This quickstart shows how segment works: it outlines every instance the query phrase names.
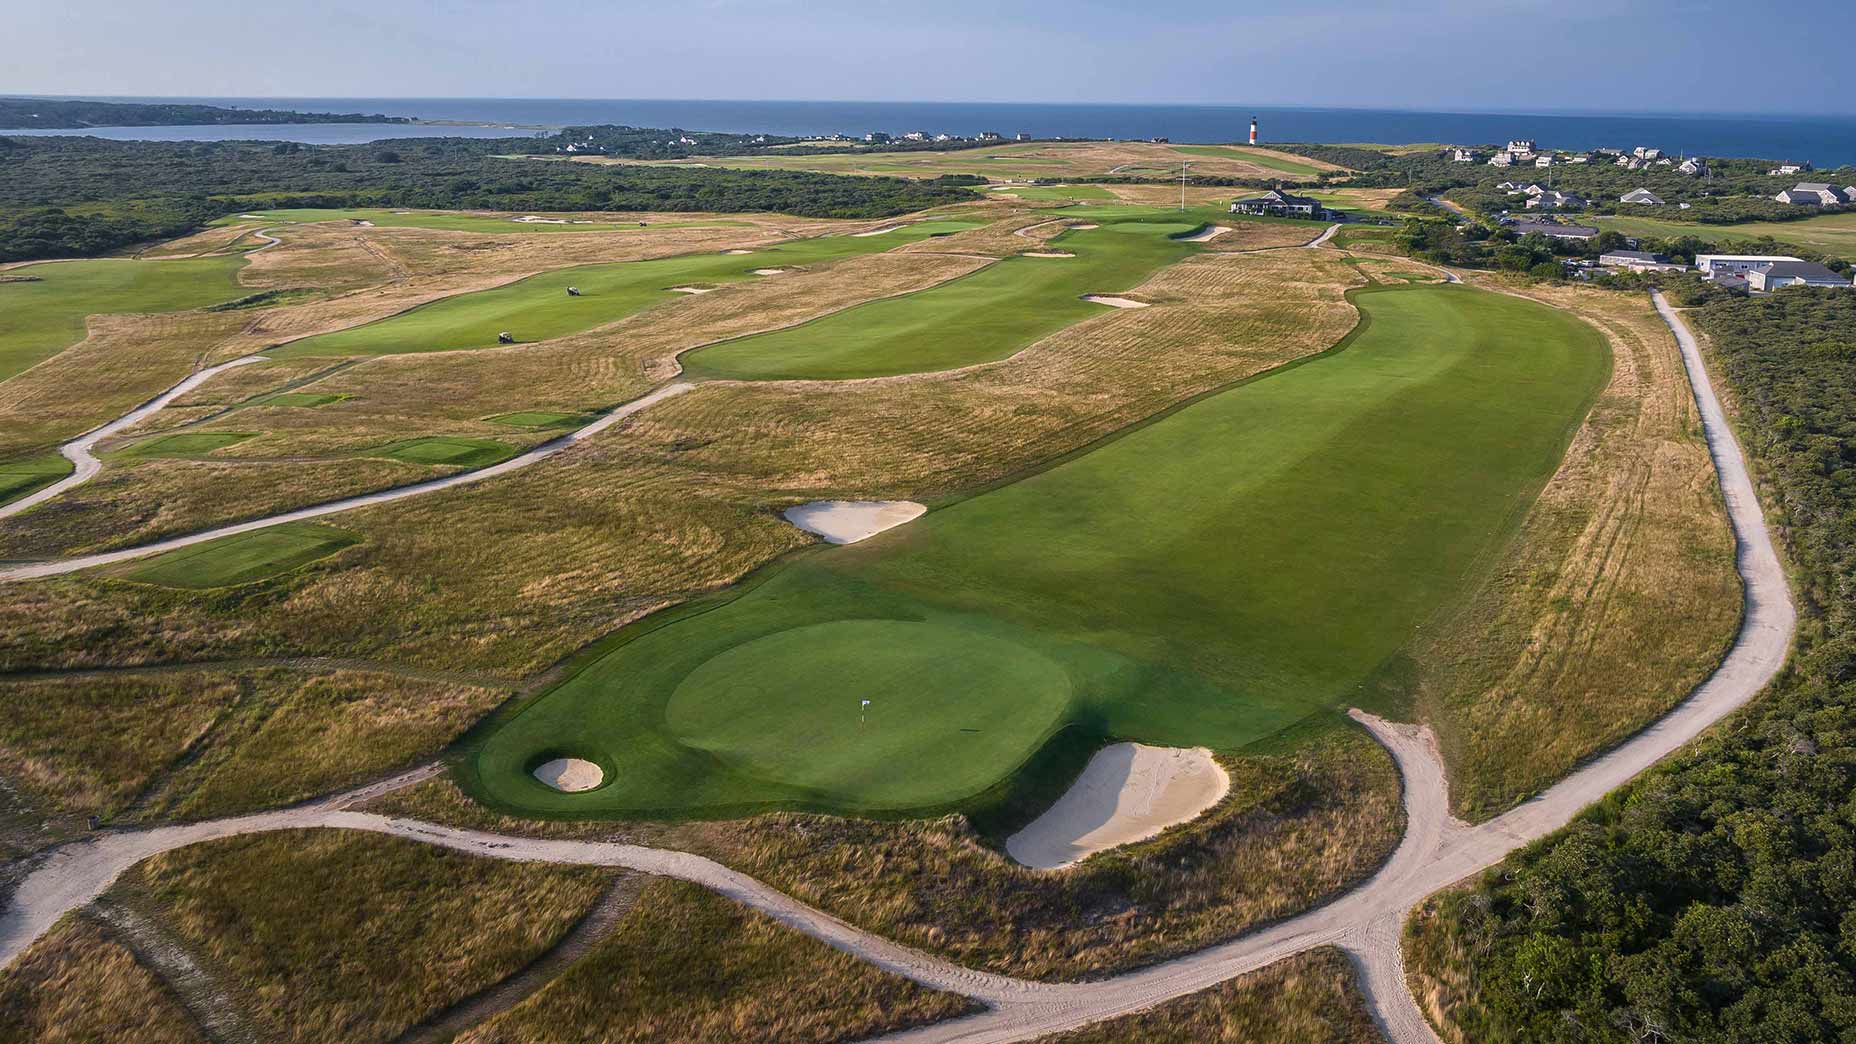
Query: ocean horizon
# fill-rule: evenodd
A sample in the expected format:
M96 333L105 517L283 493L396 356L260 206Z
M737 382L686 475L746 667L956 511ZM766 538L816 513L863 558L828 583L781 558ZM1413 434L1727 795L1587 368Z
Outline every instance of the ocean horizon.
M650 99L320 98L63 96L106 101L189 103L391 115L484 125L300 124L111 128L36 131L4 130L0 134L87 134L127 140L283 140L327 144L438 136L508 137L573 125L609 123L723 132L760 132L789 136L919 131L965 135L993 132L1042 138L1163 138L1201 142L1242 141L1251 117L1260 120L1262 142L1488 144L1529 137L1552 149L1655 146L1671 154L1753 157L1830 167L1856 164L1856 116L1571 112L1508 113L1212 104L940 102L750 101Z

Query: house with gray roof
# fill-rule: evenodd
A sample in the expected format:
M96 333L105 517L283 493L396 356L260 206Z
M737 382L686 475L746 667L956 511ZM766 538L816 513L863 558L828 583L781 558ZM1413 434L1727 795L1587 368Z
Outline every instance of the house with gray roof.
M1510 226L1517 236L1525 236L1531 234L1540 234L1551 238L1578 241L1583 241L1595 238L1600 234L1600 229L1595 227L1554 223L1545 221L1527 221L1516 223Z
M1327 216L1327 211L1318 199L1291 194L1279 188L1260 195L1236 200L1230 206L1230 213L1258 215L1319 218Z
M1840 187L1827 183L1798 183L1792 188L1781 192L1773 197L1776 201L1784 203L1820 206L1839 206L1856 198L1856 186Z
M1637 204L1654 205L1664 205L1665 201L1646 188L1640 188L1620 196L1620 202Z
M1852 287L1851 277L1834 272L1820 264L1811 262L1774 262L1748 271L1746 275L1750 288L1756 291L1767 292L1793 286L1828 287Z

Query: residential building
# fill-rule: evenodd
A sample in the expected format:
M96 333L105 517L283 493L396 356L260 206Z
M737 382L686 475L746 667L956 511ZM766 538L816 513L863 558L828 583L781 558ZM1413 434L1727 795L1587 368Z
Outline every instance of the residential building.
M1786 164L1769 171L1767 176L1780 176L1797 174L1805 170L1809 169L1809 164Z
M1684 160L1677 168L1680 173L1699 176L1707 174L1707 168L1705 163L1699 159L1691 157Z
M1689 265L1673 261L1663 255L1638 251L1623 250L1601 254L1598 260L1601 266L1626 269L1635 272L1666 271L1686 271Z
M1452 161L1458 163L1475 163L1479 158L1479 154L1472 149L1460 148L1452 148L1451 153Z
M1601 233L1597 227L1561 224L1551 222L1529 221L1516 223L1509 227L1518 235L1540 234L1551 238L1578 241L1584 241L1596 238Z
M1696 266L1705 277L1718 279L1721 275L1740 275L1754 268L1773 263L1788 262L1797 262L1802 259L1785 255L1735 255L1703 254L1696 257Z
M889 143L892 139L890 134L883 132L878 132L872 131L865 135L863 140L868 143Z
M1542 154L1535 157L1534 164L1536 168L1547 168L1552 166L1555 161L1555 157L1550 154Z
M1526 206L1531 209L1548 210L1571 209L1580 209L1586 206L1586 200L1576 195L1552 190L1544 190L1528 199Z
M1589 154L1576 154L1565 161L1571 164L1589 164L1592 158Z
M1664 205L1665 201L1646 188L1640 188L1620 196L1620 202L1626 203L1652 205Z
M1632 156L1646 162L1657 160L1661 155L1661 150L1657 148L1639 146L1632 150Z
M1532 154L1536 149L1536 141L1531 139L1516 139L1508 142L1506 150L1511 153Z
M1258 196L1236 200L1230 206L1230 212L1253 215L1324 217L1328 213L1318 200L1289 193L1278 188Z
M1817 263L1796 261L1786 261L1767 264L1748 270L1745 275L1751 289L1760 292L1769 292L1791 286L1836 287L1846 287L1851 285L1848 278Z
M1031 133L1021 131L1016 134L1016 140L1021 142L1033 140Z
M1003 141L1002 135L997 132L988 131L980 133L979 138L981 141L994 142Z
M924 131L912 131L904 134L903 139L909 141L922 142L929 141L930 135Z
M1499 167L1509 167L1513 165L1515 161L1515 156L1512 152L1504 151L1498 151L1492 155L1488 161L1488 165Z
M1826 183L1801 183L1796 184L1792 189L1783 191L1772 197L1777 201L1784 203L1824 206L1837 206L1856 198L1856 186L1839 187Z

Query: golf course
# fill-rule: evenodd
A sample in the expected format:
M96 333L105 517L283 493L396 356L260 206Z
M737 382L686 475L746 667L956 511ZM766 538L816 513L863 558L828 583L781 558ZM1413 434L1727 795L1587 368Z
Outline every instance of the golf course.
M1141 283L1154 271L1199 249L1179 239L1201 227L1193 224L1130 221L1102 224L1099 228L1067 231L1049 241L1042 253L1072 256L1011 256L979 271L914 294L870 302L802 325L709 346L683 356L686 373L694 378L771 379L851 379L950 369L1004 358L1039 338L1111 307L1082 299L1084 294L1125 291Z
M99 314L176 312L233 300L242 295L236 273L247 262L236 255L159 261L92 260L37 264L13 268L0 275L0 381L10 377L84 339L86 317Z
M1019 771L1059 731L1071 726L1090 737L1235 750L1312 716L1373 701L1365 683L1486 570L1516 529L1610 372L1605 340L1573 316L1518 298L1453 286L1356 291L1361 324L1335 349L1213 394L1020 481L948 504L864 544L803 551L716 596L643 619L594 649L562 682L487 724L461 773L472 794L503 810L546 816L711 816L777 807L888 814L962 808ZM529 775L543 760L585 758L603 769L604 786L569 795ZM1135 229L1102 229L1096 240L1172 250L1164 224ZM1076 266L1092 241L1072 232L1078 260L1049 263Z
M747 226L748 222L724 219L636 221L605 221L552 214L501 215L448 212L428 212L374 208L330 209L285 208L252 211L216 220L214 225L231 225L257 220L274 224L312 223L338 221L392 228L408 228L485 233L609 232L653 228L701 228Z
M647 307L678 298L678 287L697 290L764 277L755 270L807 265L887 250L907 242L977 228L979 222L951 219L917 221L877 235L838 235L796 240L742 254L704 253L651 260L588 265L554 270L493 289L448 297L374 323L290 343L268 353L274 358L380 355L495 347L500 333L510 332L517 343L530 343L573 334L621 319ZM580 292L570 297L569 286Z

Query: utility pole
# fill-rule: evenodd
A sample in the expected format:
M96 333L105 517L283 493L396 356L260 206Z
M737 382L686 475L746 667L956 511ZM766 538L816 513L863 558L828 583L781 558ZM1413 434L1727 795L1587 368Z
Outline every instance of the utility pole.
M1183 212L1186 208L1186 196L1187 170L1190 164L1190 161L1182 163L1182 169L1180 177L1180 205L1179 209Z

